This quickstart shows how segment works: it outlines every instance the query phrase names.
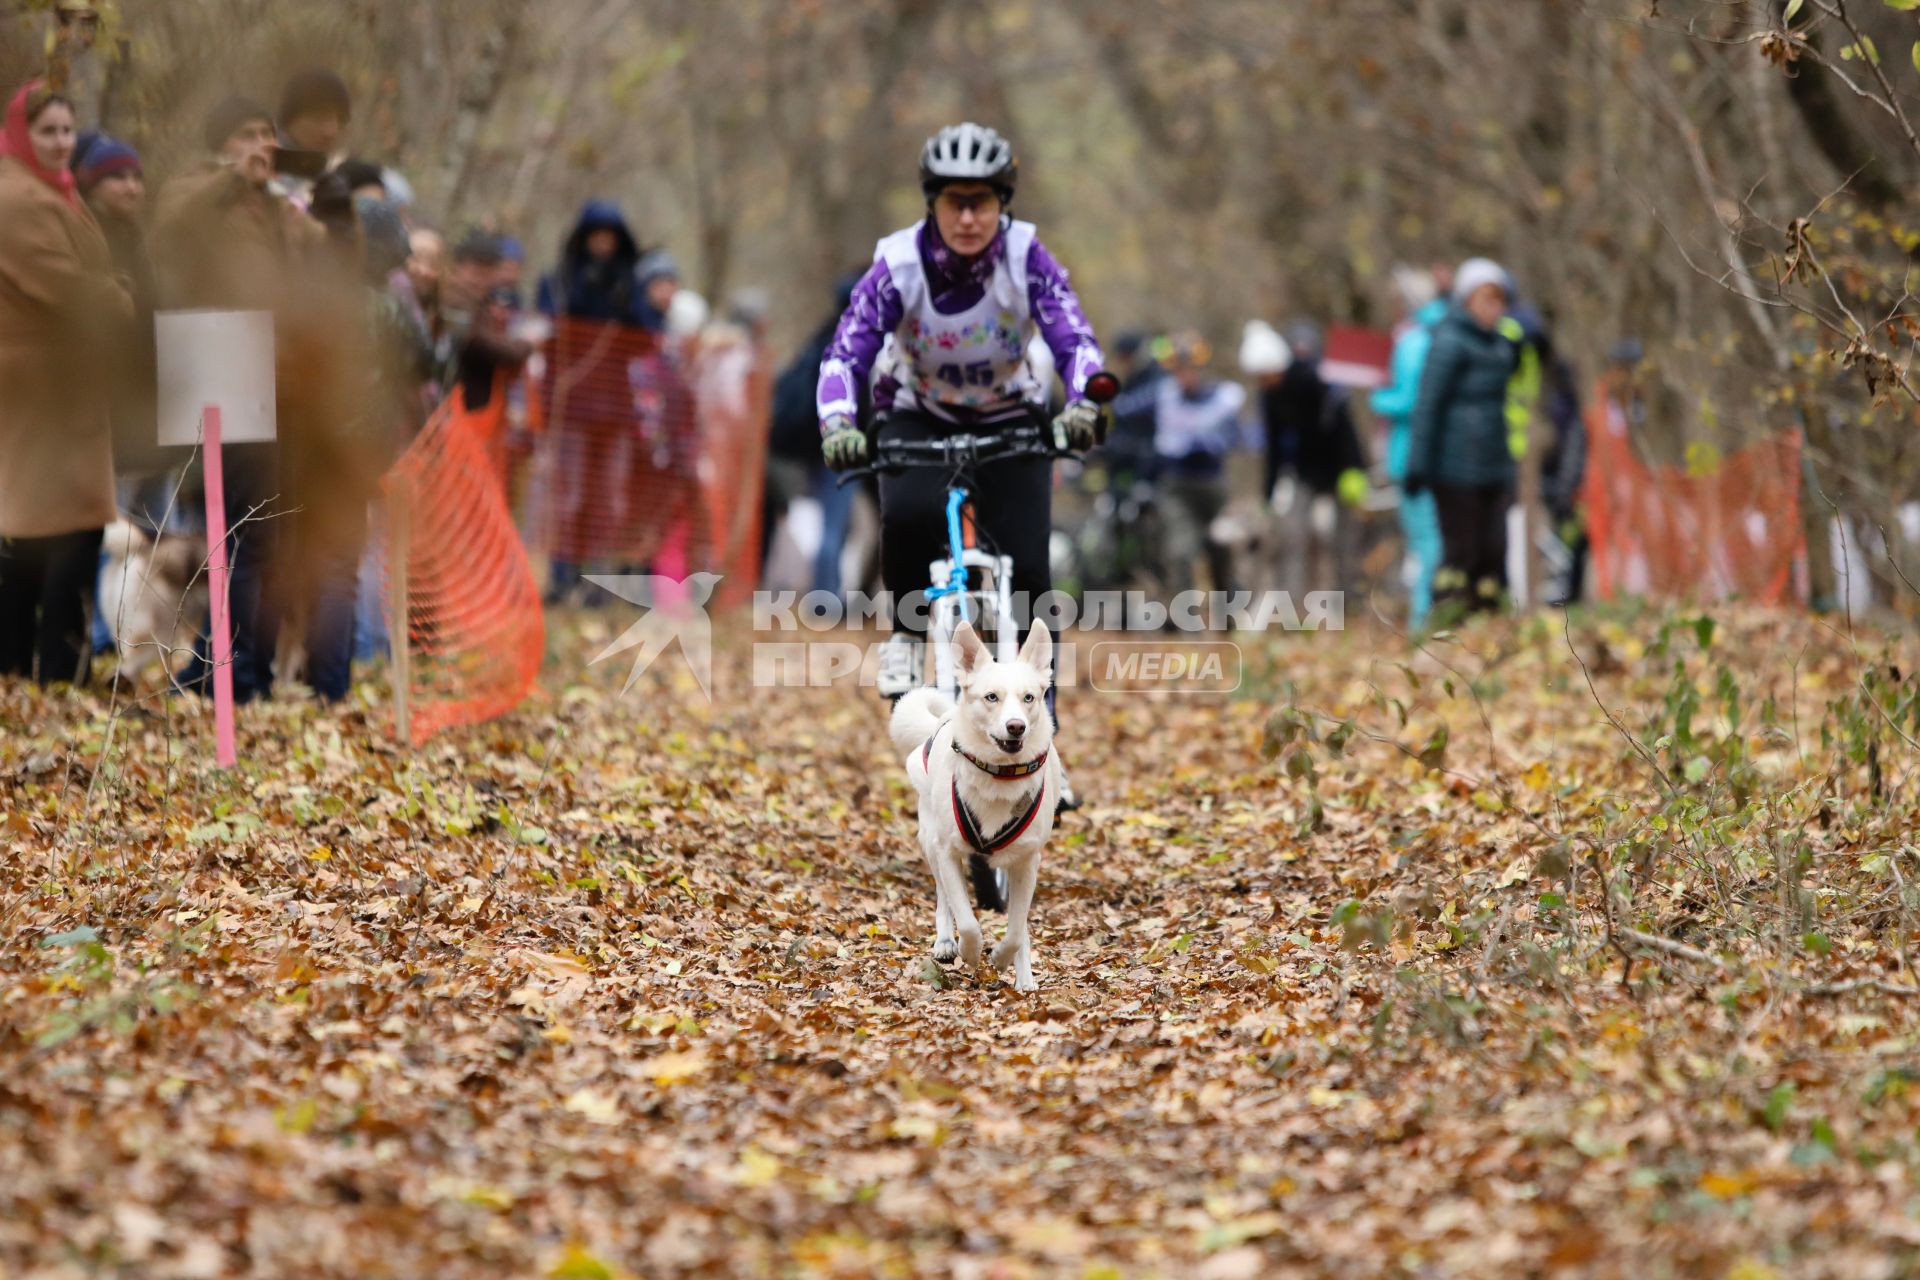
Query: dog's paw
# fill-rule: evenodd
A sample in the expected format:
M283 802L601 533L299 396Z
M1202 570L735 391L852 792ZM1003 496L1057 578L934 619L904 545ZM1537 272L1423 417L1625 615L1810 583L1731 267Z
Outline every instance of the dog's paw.
M1001 941L991 953L990 962L995 969L1004 969L1014 962L1017 957L1019 949L1018 943L1011 939Z
M1031 974L1017 976L1014 986L1017 992L1024 993L1032 993L1038 991L1038 984Z
M931 954L937 962L946 963L954 960L959 950L957 942L952 939L936 940Z
M970 968L978 965L981 957L983 942L982 934L977 925L969 930L964 928L960 931L959 944L959 953L964 964Z

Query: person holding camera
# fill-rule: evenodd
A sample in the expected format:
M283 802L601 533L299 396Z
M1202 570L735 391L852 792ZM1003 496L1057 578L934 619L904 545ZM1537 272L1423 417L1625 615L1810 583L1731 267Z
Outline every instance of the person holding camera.
M208 158L161 187L151 243L161 308L266 311L275 313L279 395L283 409L294 400L301 370L290 367L287 331L300 312L295 279L303 259L317 253L326 238L323 229L274 189L277 139L272 114L258 102L230 96L209 112L203 132ZM236 701L244 702L270 693L280 611L266 585L283 517L293 506L283 479L279 444L244 444L225 450L225 501L230 543L230 610L233 632L233 681ZM204 674L204 654L188 677Z

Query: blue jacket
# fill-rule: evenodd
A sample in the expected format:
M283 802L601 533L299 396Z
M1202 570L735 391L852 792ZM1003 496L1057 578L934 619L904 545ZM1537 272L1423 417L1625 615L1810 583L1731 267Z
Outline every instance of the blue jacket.
M1446 301L1435 298L1415 313L1410 324L1396 341L1392 354L1389 384L1372 393L1370 404L1375 413L1388 420L1390 427L1387 462L1389 476L1396 481L1405 479L1411 420L1418 396L1421 377L1431 346L1433 329L1447 313Z
M1441 484L1477 487L1512 484L1515 472L1506 419L1508 384L1518 364L1520 346L1500 333L1480 328L1464 310L1455 307L1435 327L1411 421L1406 478L1411 485Z

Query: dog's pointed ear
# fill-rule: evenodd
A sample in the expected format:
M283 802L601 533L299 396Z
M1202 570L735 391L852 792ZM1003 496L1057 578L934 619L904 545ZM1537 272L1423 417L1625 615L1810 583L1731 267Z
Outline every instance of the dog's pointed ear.
M1044 674L1050 671L1054 646L1050 630L1044 622L1034 621L1020 653L1020 659Z
M955 631L953 638L957 677L962 684L969 682L978 671L989 659L987 649L968 621L962 620Z

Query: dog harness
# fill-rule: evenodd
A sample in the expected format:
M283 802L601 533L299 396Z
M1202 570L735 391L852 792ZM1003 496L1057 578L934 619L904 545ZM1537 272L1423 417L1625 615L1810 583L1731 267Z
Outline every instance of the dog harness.
M1017 816L997 833L989 837L982 834L976 818L960 797L956 780L951 791L954 818L963 837L971 849L983 855L991 855L1010 845L1024 834L1040 811L1045 792L1044 780L1036 791L1031 802L1023 814Z
M1028 829L1041 809L1046 789L1044 779L1025 811L992 836L983 836L976 817L960 797L957 777L952 784L952 803L955 822L968 846L977 853L991 855L1013 843ZM1043 752L1034 760L1012 765L995 765L982 761L963 750L955 740L951 745L955 752L982 770L997 778L1008 779L1030 776L1043 768L1050 752ZM937 730L922 746L923 768L930 768L931 751Z

